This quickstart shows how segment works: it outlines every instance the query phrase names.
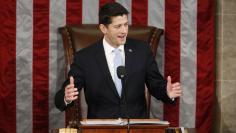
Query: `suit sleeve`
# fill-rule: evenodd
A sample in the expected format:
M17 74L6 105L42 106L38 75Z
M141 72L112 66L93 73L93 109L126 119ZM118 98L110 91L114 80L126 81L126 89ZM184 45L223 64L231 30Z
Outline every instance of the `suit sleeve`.
M174 103L174 101L168 97L167 92L166 88L167 82L160 73L158 69L157 63L156 62L152 54L150 47L149 46L146 50L146 76L145 81L150 94L156 98L157 99L162 101L166 103Z
M70 82L69 77L72 76L73 76L76 89L77 87L79 92L83 86L84 88L84 77L83 62L82 54L81 56L78 52L74 56L74 60L70 67L70 71L69 72L66 80L63 84L60 90L56 93L55 98L55 104L58 109L62 111L66 110L66 108L72 106L73 104L73 102L67 105L65 105L64 96L65 96L64 91L65 93L65 88L69 83Z

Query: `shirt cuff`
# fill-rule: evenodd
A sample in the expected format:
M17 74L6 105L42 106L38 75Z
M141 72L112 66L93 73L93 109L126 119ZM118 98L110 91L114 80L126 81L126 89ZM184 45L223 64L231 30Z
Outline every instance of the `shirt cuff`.
M73 101L67 102L65 99L64 97L64 102L66 106L72 102Z

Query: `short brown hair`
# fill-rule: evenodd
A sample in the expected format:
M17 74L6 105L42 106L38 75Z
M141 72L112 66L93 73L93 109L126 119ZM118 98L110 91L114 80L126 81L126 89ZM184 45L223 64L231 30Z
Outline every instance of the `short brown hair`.
M111 2L113 3L108 3L104 5L100 8L99 15L99 24L102 24L107 25L113 22L111 22L111 17L118 16L128 15L129 13L127 9L120 4L116 2Z

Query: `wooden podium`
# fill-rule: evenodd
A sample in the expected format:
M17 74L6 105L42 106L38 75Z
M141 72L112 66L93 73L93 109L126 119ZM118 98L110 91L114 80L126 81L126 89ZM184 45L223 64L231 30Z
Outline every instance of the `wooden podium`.
M128 125L102 125L98 124L92 125L83 125L83 123L80 127L80 129L63 128L61 129L53 129L49 132L52 133L127 133L128 129ZM169 127L169 125L155 124L130 124L129 129L129 133L165 133L165 129Z
M51 133L127 133L127 125L93 125L84 125L79 129L72 129L68 128L60 129L53 129L52 128ZM130 133L165 133L165 129L168 128L168 125L130 125Z
M109 126L110 125L102 126L96 125L91 126L92 125L88 126L82 126L81 129L82 133L127 133L128 127L127 125L122 125L124 126L118 125L113 126L115 125ZM165 133L165 129L169 126L167 125L130 125L130 133Z

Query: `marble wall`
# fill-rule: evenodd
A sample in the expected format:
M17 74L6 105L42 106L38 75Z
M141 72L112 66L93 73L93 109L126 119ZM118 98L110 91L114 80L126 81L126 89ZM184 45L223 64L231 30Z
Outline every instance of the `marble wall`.
M217 0L216 9L216 96L215 105L214 120L213 133L236 133L236 0Z

